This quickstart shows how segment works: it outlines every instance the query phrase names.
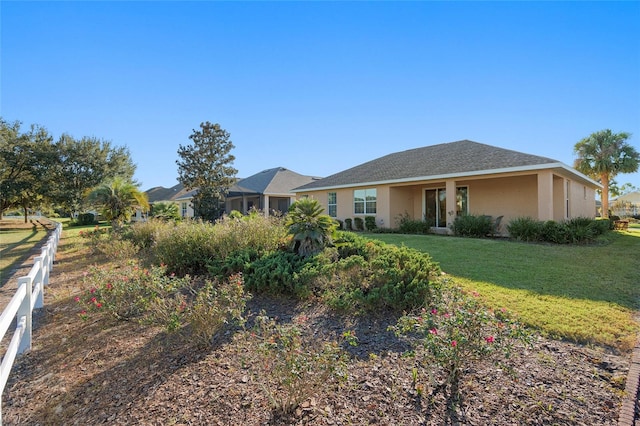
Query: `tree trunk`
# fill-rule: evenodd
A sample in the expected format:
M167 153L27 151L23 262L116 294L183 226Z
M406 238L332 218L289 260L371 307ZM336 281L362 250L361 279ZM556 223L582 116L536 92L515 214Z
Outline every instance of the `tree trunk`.
M28 223L28 208L25 204L23 207L24 211L24 222L25 224Z
M601 173L601 183L603 187L602 190L601 202L602 208L602 218L609 218L609 204L608 200L609 192L609 175L605 173Z

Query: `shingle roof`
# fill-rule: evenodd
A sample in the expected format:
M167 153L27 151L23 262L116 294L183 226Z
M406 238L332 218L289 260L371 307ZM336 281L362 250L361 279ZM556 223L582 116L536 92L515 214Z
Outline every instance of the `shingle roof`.
M468 140L459 141L423 147L390 154L297 188L296 191L319 188L344 186L377 182L383 182L399 180L456 174L464 174L489 170L496 170L559 163L557 160L496 147Z
M293 194L292 189L302 185L305 185L318 179L313 177L301 175L297 173L282 167L268 169L241 180L229 190L230 195L237 193L250 193L270 195L283 194Z

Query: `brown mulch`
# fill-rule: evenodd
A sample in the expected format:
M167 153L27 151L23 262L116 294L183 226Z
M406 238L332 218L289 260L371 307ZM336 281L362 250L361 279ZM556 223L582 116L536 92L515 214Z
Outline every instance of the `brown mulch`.
M93 260L76 247L65 246L63 241L45 298L45 307L37 316L32 351L17 359L2 398L2 420L4 425L87 425L91 424L140 425L444 425L616 425L629 363L629 356L609 353L603 349L538 338L533 348L520 348L510 362L516 374L514 379L493 365L475 365L465 372L461 402L456 410L450 410L446 393L437 389L425 374L419 380L426 390L420 398L412 379L413 358L405 356L409 346L386 329L396 318L381 314L364 317L345 317L318 306L287 300L254 296L247 306L249 319L262 309L283 323L304 319L302 329L306 340L319 342L336 339L346 330L355 330L359 346L344 348L349 352L348 377L343 383L331 382L308 389L303 402L287 416L277 413L265 391L263 367L256 364L255 344L250 333L242 330L228 330L205 349L195 347L179 335L169 335L162 330L130 322L116 322L101 314L82 321L73 297L82 291L80 280L83 268Z

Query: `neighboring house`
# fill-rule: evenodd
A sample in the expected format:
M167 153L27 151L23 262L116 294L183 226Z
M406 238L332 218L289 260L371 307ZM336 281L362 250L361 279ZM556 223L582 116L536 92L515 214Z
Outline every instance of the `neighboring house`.
M618 197L610 201L609 204L612 214L620 217L624 217L635 216L640 215L640 191L635 191Z
M562 220L574 217L595 217L595 191L601 187L597 182L556 160L500 148L467 140L462 140L393 153L294 189L298 197L313 197L321 203L329 215L341 220L357 217L374 216L379 227L396 228L398 219L407 214L411 219L429 221L434 231L449 232L449 228L458 215L466 214L502 216L502 225L517 217L530 217L540 220Z
M296 198L293 188L308 184L316 181L320 178L302 175L282 167L278 167L263 171L241 180L231 187L225 199L225 207L226 213L236 210L245 214L253 208L262 211L266 214L272 214L277 212L286 213Z
M263 211L267 214L278 212L286 213L290 205L296 198L293 188L310 183L318 179L310 176L304 176L282 167L277 167L260 172L247 178L238 180L230 189L225 199L225 212L230 213L233 209L245 214L253 208ZM158 187L150 189L147 193L150 204L161 201L178 203L181 217L190 218L195 217L191 201L197 190L186 191L181 183L171 188Z

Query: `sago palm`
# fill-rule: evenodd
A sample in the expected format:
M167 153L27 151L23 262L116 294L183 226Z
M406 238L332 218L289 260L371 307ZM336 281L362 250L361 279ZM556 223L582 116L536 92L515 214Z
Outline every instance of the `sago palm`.
M318 253L326 246L331 244L337 225L331 217L325 214L322 214L324 210L316 199L304 198L295 202L289 209L286 221L289 233L293 235L294 248L300 256L306 257Z

